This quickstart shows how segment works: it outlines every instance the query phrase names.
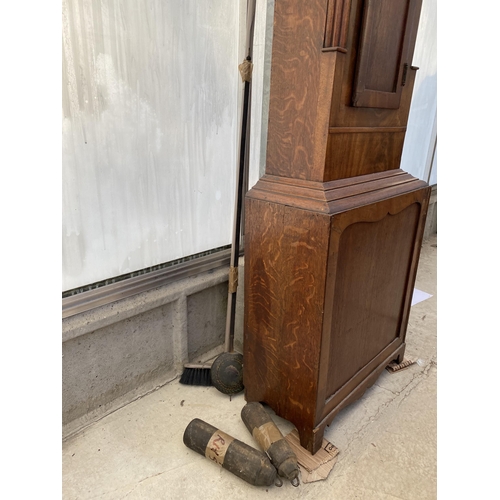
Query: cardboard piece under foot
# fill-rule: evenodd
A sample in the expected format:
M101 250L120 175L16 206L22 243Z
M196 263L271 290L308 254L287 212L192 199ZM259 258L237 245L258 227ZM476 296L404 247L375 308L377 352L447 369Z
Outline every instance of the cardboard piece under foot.
M404 358L403 362L398 364L395 362L391 362L385 369L391 373L394 373L402 370L407 368L412 365L416 362L416 359L412 359Z
M326 479L337 461L337 457L339 450L324 438L320 449L317 453L313 455L300 445L300 441L298 431L294 428L285 438L296 455L301 471L301 479L302 483L309 483Z

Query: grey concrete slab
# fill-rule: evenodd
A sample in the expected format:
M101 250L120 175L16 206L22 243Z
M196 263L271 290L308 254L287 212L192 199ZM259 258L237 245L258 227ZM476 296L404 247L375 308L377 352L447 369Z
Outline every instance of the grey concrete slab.
M436 367L433 363L420 382L400 400L395 411L391 416L390 421L384 422L385 429L378 428L370 440L365 440L364 449L360 456L341 472L339 468L335 473L336 480L332 482L331 498L354 499L437 499L436 458Z
M222 283L191 295L187 297L187 327L188 349L188 357L191 362L196 362L197 358L204 355L207 351L216 347L224 343L225 332L228 291L227 283Z
M79 417L98 406L106 404L141 385L143 378L156 378L171 370L174 361L173 336L165 333L173 330L172 317L172 303L163 306L68 341L63 344L63 376L64 424Z
M182 279L64 319L63 330L62 362L63 366L63 436L67 437L114 411L164 385L182 374L184 363L210 359L221 351L224 339L227 295L227 269L218 269Z

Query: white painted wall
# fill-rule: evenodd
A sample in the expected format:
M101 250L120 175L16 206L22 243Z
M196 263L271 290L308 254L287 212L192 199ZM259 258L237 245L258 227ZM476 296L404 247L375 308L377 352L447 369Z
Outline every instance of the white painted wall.
M241 81L237 67L242 60L240 49L246 4L244 0L140 0L128 1L106 0L63 0L63 139L63 291L228 244L231 240L235 174L237 163L238 122Z
M272 49L272 36L274 12L274 0L256 0L256 13L253 52L253 63L251 115L249 171L249 190L265 172L267 139L270 84L270 72Z
M437 0L423 0L422 8L414 56L412 64L419 67L416 78L403 152L401 163L401 168L414 176L433 184L437 184L437 159L433 154L435 144L437 140L436 124L437 120Z

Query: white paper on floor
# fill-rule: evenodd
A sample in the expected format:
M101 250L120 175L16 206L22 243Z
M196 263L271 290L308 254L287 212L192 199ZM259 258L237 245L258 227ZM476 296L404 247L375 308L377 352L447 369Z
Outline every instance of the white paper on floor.
M412 301L411 306L412 306L429 298L433 296L432 295L422 291L415 288L413 292Z

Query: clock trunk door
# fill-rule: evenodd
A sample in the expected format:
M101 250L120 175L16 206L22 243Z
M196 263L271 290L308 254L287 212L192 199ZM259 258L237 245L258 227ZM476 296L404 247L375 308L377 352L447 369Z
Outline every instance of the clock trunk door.
M408 49L414 34L411 11L414 6L415 0L365 0L358 51L358 56L353 94L353 106L360 107L397 109L400 104L402 88L405 84L406 74L409 68Z

